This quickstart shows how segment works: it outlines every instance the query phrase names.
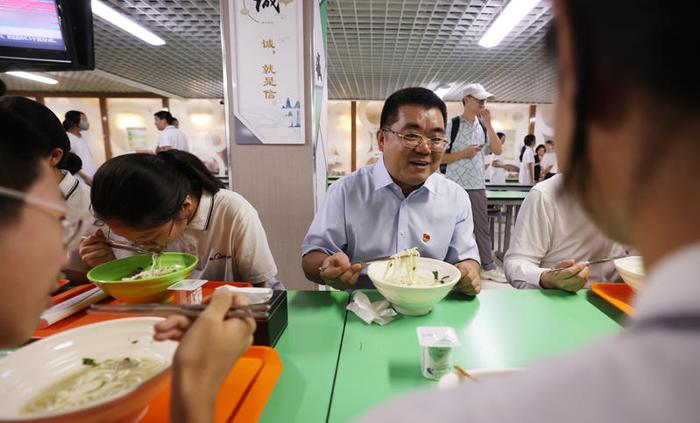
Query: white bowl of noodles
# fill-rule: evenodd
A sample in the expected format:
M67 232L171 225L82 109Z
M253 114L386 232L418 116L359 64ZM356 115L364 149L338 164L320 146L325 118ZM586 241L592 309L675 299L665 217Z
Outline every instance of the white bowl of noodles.
M392 260L371 263L368 268L368 275L379 292L393 305L397 312L406 315L418 316L426 314L452 290L461 277L461 273L454 265L435 259L420 257L415 257L415 265L410 268L415 267L415 273L410 281L405 279L401 281L391 277L387 270L388 266L394 267Z
M135 421L146 412L149 402L165 388L168 373L177 344L173 341L157 342L153 340L153 325L163 319L156 317L137 317L112 320L88 325L54 335L19 349L0 361L0 422L12 421L43 422L102 422Z

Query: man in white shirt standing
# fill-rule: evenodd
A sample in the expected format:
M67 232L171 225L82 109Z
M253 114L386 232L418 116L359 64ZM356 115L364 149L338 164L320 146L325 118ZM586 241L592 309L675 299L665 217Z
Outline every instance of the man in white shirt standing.
M491 116L489 110L485 107L487 99L493 98L492 94L486 91L481 84L469 84L464 89L462 102L464 106L464 111L462 115L454 118L447 123L446 133L449 137L449 146L442 159L441 164L445 166L445 176L454 181L467 191L470 199L474 224L474 233L478 247L481 264L481 278L503 283L507 282L505 276L497 266L493 258L487 212L487 202L485 186L484 156L493 153L500 156L502 149L501 142L491 124Z
M535 185L525 199L519 212L510 246L504 258L504 268L508 280L515 288L554 288L572 292L590 286L589 280L598 281L617 281L619 277L612 262L599 263L589 266L587 262L603 258L624 254L625 250L623 246L607 238L592 222L574 199L562 192L563 175L557 175L549 179Z
M158 130L162 131L159 137L156 152L172 149L175 149L189 152L189 147L187 139L183 132L174 126L175 119L169 111L160 111L154 114L154 123Z

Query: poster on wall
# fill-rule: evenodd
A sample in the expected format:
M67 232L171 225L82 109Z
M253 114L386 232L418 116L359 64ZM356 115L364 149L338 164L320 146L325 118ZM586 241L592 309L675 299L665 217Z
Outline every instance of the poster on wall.
M147 129L143 127L126 127L127 136L127 140L128 146L131 151L138 151L149 150L149 145L147 135Z
M237 144L305 144L304 97L303 0L234 0L233 26L230 43L234 51L234 73L228 77L233 81L233 108L237 123L249 131L248 136L236 136Z

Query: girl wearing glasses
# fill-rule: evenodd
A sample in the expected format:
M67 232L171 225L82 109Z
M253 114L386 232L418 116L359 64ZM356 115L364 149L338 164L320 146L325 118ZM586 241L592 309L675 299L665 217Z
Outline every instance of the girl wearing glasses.
M241 195L223 188L223 184L213 176L196 156L180 150L168 150L153 154L137 153L120 156L107 161L95 174L91 195L93 212L108 228L98 230L81 242L80 255L92 267L115 258L114 251L106 244L117 235L144 249L188 252L197 255L199 259L197 272L192 276L211 280L242 281L282 289L281 285L275 278L277 271L262 225L256 211Z

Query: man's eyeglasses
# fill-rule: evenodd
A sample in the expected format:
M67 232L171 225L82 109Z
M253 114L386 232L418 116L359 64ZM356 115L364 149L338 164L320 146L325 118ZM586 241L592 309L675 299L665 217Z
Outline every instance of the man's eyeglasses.
M405 134L382 127L382 131L391 133L397 136L402 142L405 147L412 149L416 148L420 145L425 142L431 151L436 152L443 152L448 143L447 139L440 137L426 137L420 134L414 133L409 133Z
M67 250L71 250L77 246L76 242L79 238L80 231L84 223L82 219L74 221L68 220L65 216L66 210L65 206L24 192L0 186L0 195L24 202L27 206L32 206L45 213L53 218L57 218L61 224L62 230L63 247ZM47 212L51 210L61 214L60 218Z

